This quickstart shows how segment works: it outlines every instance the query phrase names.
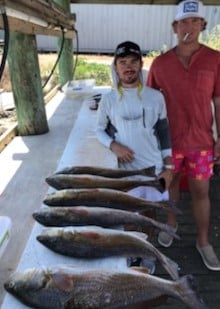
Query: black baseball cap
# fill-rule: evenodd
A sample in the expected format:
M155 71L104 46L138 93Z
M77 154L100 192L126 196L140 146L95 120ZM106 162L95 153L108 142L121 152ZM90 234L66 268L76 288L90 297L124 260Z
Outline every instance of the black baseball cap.
M114 55L114 61L116 61L116 59L120 57L124 57L132 54L137 56L140 60L142 57L142 53L139 46L135 43L130 41L126 41L121 43L116 47L116 49Z

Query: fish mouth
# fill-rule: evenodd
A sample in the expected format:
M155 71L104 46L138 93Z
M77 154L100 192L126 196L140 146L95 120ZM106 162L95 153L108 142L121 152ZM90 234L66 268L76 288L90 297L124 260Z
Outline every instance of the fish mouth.
M53 185L53 182L51 177L49 176L45 178L46 183L51 186Z
M13 281L8 281L4 283L4 287L6 291L12 293L14 290L14 286L12 282Z
M39 235L36 237L37 241L39 241L41 244L46 245L47 243L47 238L46 240L45 236L41 235Z

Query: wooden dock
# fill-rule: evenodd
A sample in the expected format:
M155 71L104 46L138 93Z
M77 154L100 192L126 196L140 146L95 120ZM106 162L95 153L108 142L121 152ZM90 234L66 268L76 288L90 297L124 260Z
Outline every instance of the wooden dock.
M192 274L194 277L200 295L208 307L210 309L220 309L220 272L212 271L208 270L203 263L201 258L195 247L196 231L194 219L193 220L191 209L191 201L189 192L182 192L180 201L178 207L182 212L182 214L178 215L178 234L181 238L181 240L174 240L173 245L169 248L165 248L160 246L156 240L157 234L155 230L152 242L166 255L178 263L180 268L180 275ZM210 193L212 206L210 230L210 239L215 249L218 256L220 257L220 200L219 196L220 188L220 177L213 177L211 182ZM160 306L160 308L167 309L179 309L186 308L185 305L176 300L169 297L165 304ZM166 278L167 276L158 263L156 270L156 275ZM162 220L166 220L163 213L158 213L158 219Z
M204 265L195 247L195 241L196 233L194 221L191 214L190 197L187 192L183 192L179 206L183 213L177 217L179 225L178 233L182 240L175 240L173 244L170 248L164 248L158 245L156 237L158 231L154 231L152 241L164 254L171 258L179 264L181 276L192 274L196 280L199 293L207 305L209 309L220 309L220 272L209 271ZM46 171L54 172L54 168L60 169L69 165L95 165L115 167L118 163L109 150L102 147L95 138L94 129L96 113L88 108L88 103L84 102L67 141L65 148L57 166L57 161ZM73 263L73 260L67 257L62 257L54 254L36 242L36 237L41 231L41 226L35 222L30 234L20 260L16 262L10 251L14 252L16 249L18 230L14 224L11 245L1 262L0 282L3 282L9 273L15 268L20 270L32 267L46 266L54 264ZM219 229L220 209L218 205L220 201L219 178L215 178L212 182L210 193L212 200L212 209L210 230L211 240L219 257L220 253ZM31 210L41 206L43 197L36 192L36 187L41 185L46 193L47 187L44 181L45 176L41 175L40 181L33 187L35 195L38 194L38 200L34 199L34 206L28 205L28 213L25 207L26 220L31 218ZM5 295L1 309L22 309L27 307L22 304L9 294ZM187 307L178 300L167 297L167 300L163 299L157 307L167 309L181 309ZM102 267L110 267L112 264L116 269L125 265L125 259L111 258L102 261ZM162 267L157 262L155 275L170 279ZM61 125L63 121L63 116L62 121L58 126L57 132L52 126L51 135L43 144L48 145L49 139L53 138L52 132L59 133ZM150 309L154 307L144 305L132 306L124 309ZM165 221L165 212L158 211L157 216L158 220ZM18 183L18 175L23 180L26 178L27 172L21 175L21 167L19 172L16 176L16 186ZM23 165L33 169L33 164L23 158ZM25 194L27 190L21 194L21 205L25 204L23 199L28 200ZM36 152L28 139L31 156ZM9 270L8 256L10 256L14 263ZM40 148L42 153L42 140L39 140L40 146L35 144L36 149ZM21 211L17 200L13 205ZM74 260L75 265L81 265L82 261ZM71 103L71 109L73 104L64 98L65 105ZM58 145L58 136L55 137L54 145ZM94 267L100 264L100 261L94 261ZM2 193L2 200L4 196L8 202L8 196ZM14 222L19 215L15 214ZM34 193L29 189L29 195ZM46 135L40 138L48 138ZM47 147L47 153L51 149ZM18 157L17 150L16 152L16 159ZM13 195L12 201L16 200ZM51 147L54 153L54 146ZM19 156L21 151L19 147ZM47 160L43 163L47 164ZM12 190L15 194L16 190Z

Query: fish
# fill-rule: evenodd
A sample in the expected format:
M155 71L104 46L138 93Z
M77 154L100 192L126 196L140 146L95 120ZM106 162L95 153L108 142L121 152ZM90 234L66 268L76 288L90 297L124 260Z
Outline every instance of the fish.
M143 301L149 301L164 295L177 299L191 309L208 309L205 303L200 296L197 290L197 284L193 275L186 275L175 281L158 277L158 276L147 274L140 267L140 270L130 268L126 268L119 270L101 268L95 269L82 268L59 265L48 267L28 268L23 271L16 271L10 275L9 279L4 282L4 289L23 304L32 308L49 309L115 309L124 308L129 305L136 304Z
M40 243L49 249L59 254L71 257L91 259L99 258L114 257L118 256L130 258L134 257L149 258L157 258L166 271L170 274L171 278L175 280L179 278L177 263L173 261L160 252L157 248L146 239L147 235L142 232L117 230L115 229L105 228L94 226L84 226L82 227L61 227L63 228L56 227L44 228L36 238Z
M141 212L150 209L148 208L164 209L169 211L173 211L179 214L179 210L169 201L153 202L145 199L132 196L125 192L113 189L99 188L92 189L65 189L46 194L45 198L43 199L43 203L49 206L95 206L115 208L124 210L135 211Z
M163 178L159 179L130 179L125 177L121 178L110 178L101 176L85 174L84 175L64 174L55 174L50 176L46 177L46 182L52 187L58 190L64 189L68 189L95 188L104 188L115 189L125 191L132 189L139 186L150 186L156 188L159 192L163 193L165 190L165 182Z
M175 233L176 229L170 225L162 223L149 217L133 212L117 209L98 207L88 207L84 206L68 207L53 207L43 206L32 214L34 219L41 224L45 226L52 227L78 226L89 225L95 225L103 227L115 227L127 225L131 225L137 228L145 228L149 227L149 225L164 231L176 239L180 239L180 237Z
M54 174L87 174L100 176L112 178L118 178L130 176L135 175L139 175L151 177L156 177L155 172L155 166L153 166L141 169L131 170L126 170L118 168L108 168L96 166L68 166L64 168L59 170Z

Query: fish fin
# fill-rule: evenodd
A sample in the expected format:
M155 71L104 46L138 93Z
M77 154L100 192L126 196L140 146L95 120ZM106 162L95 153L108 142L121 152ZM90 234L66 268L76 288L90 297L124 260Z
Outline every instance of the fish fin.
M62 272L57 273L52 275L53 279L53 281L57 287L59 287L60 290L69 291L71 291L73 286L73 282L71 276L69 276L66 274L62 274Z
M73 308L78 308L75 306L73 307L74 303L73 305L74 300L71 298L62 303L62 308L66 309Z
M142 239L147 240L148 239L148 235L146 233L137 231L126 231L126 233L128 233L138 237Z
M158 179L158 180L160 187L159 185L158 189L160 193L164 193L166 188L166 183L164 178L162 178Z
M162 254L164 257L166 262L164 263L162 263L164 267L168 272L173 280L178 280L179 278L179 265L174 261L168 257L166 255Z
M137 271L141 273L148 274L149 274L149 270L145 267L137 266L132 266L131 269Z
M181 298L183 302L189 306L189 308L204 309L208 309L207 305L205 304L203 300L199 295L197 287L197 284L193 275L186 275L182 277L177 281L176 282L179 286L181 290Z

